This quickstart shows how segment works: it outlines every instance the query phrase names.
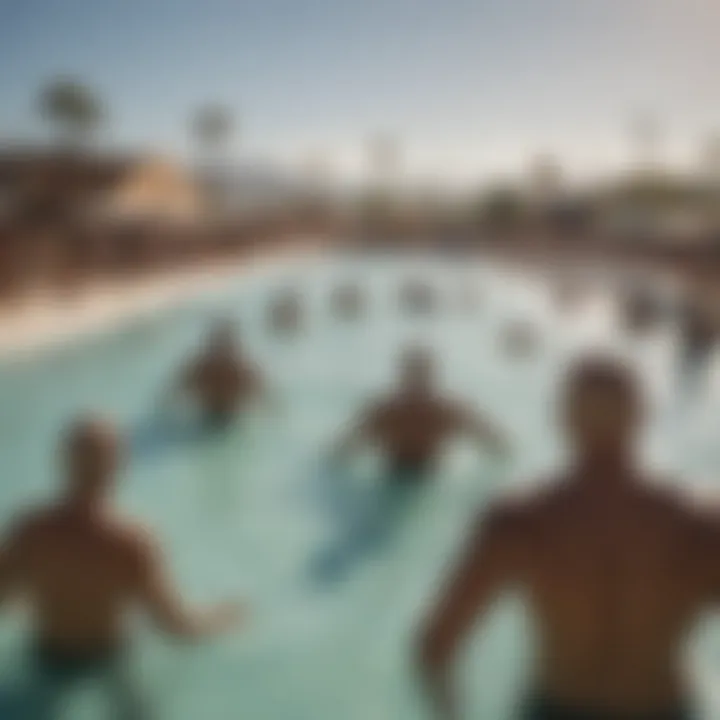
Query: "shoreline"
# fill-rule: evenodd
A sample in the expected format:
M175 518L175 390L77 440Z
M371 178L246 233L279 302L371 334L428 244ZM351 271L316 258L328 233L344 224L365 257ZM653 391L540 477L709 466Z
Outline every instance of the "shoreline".
M103 279L91 282L67 297L58 297L57 292L39 292L10 306L0 307L0 363L77 340L168 308L181 301L187 300L241 279L244 274L283 258L288 258L319 248L321 244L296 240L256 254L207 262L187 268L162 271L141 277L117 280Z

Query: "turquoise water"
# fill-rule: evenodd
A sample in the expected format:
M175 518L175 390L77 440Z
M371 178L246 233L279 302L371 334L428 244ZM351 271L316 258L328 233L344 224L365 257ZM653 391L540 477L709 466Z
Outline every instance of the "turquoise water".
M179 588L197 603L240 594L252 607L246 626L227 638L192 649L161 638L138 619L135 667L138 682L158 718L224 720L234 716L265 720L402 720L424 715L409 663L411 635L470 519L492 496L548 473L563 457L554 424L553 399L565 362L584 347L611 347L639 366L650 390L654 417L645 442L648 460L662 469L682 472L686 482L712 488L720 461L713 420L720 403L717 376L712 370L700 393L679 392L674 370L675 346L671 329L638 341L622 336L613 310L612 293L596 292L582 309L561 313L543 275L488 266L425 261L328 259L282 264L240 278L234 283L150 318L131 321L116 330L18 361L7 361L0 371L0 512L4 523L28 504L51 495L56 487L55 445L60 428L78 409L103 408L129 429L144 423L173 371L198 344L209 321L221 314L236 319L249 353L263 366L275 395L275 406L233 429L227 436L166 448L151 455L130 460L119 487L119 503L158 530ZM490 412L512 434L517 456L510 467L497 467L461 444L451 450L432 486L399 503L380 548L346 567L342 583L317 583L309 569L316 554L341 540L317 496L318 456L368 396L390 386L398 349L416 339L439 349L442 386ZM522 685L532 654L531 630L518 602L508 600L470 644L458 673L471 717L503 718ZM289 285L302 290L307 304L306 326L296 338L279 338L266 329L264 309L274 292ZM715 667L720 668L716 628L710 623L691 648L689 664L709 708L712 704ZM0 673L8 687L20 683L25 620L5 615L0 626ZM438 312L423 318L403 318L397 307L397 286L414 277L428 278L438 290ZM361 281L369 299L364 319L352 323L334 319L326 302L333 288L345 281ZM503 325L531 318L541 334L537 353L526 359L507 359L498 340ZM105 718L107 702L99 688L88 686L75 692L63 718ZM373 457L361 458L351 476L361 492L372 498ZM479 291L479 307L471 313L462 300L467 282Z

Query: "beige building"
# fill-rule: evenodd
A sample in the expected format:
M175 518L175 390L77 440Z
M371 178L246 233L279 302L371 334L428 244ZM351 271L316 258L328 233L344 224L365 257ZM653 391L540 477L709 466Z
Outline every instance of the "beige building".
M5 218L14 224L41 225L47 223L131 223L190 224L202 219L204 207L201 193L191 174L179 164L167 158L141 155L136 156L112 157L82 154L16 150L0 154L0 207Z
M192 223L201 218L203 211L203 204L199 190L189 175L178 165L167 159L156 157L142 157L128 163L112 185L98 199L93 210L104 218L110 220L145 220L173 223Z

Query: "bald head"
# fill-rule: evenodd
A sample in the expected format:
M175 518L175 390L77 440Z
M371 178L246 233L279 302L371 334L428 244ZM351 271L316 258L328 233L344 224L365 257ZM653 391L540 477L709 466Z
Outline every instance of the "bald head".
M120 452L120 440L115 426L108 420L99 416L88 415L80 418L71 425L65 437L64 446L65 457L70 493L76 499L84 501L99 499L105 492L112 481L119 462Z
M623 453L632 450L643 414L644 401L638 380L626 364L613 358L593 355L576 361L570 369L565 384L563 402L564 420L569 437L576 450L582 454L591 454L595 455Z

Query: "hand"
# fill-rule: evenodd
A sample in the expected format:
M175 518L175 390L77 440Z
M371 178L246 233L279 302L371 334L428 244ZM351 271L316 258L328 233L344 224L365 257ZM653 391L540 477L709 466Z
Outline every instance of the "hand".
M211 634L220 634L235 629L245 618L247 614L246 606L243 601L238 600L223 603L217 606L208 616L206 630Z

